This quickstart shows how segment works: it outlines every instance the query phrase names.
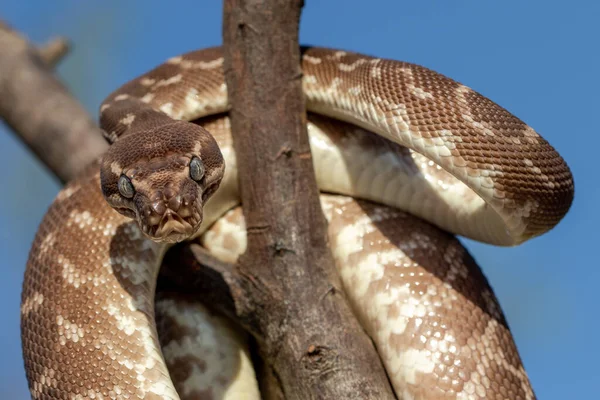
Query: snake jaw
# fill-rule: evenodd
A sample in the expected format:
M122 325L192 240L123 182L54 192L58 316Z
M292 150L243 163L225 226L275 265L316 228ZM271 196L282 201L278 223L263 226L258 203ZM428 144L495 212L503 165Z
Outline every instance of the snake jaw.
M154 233L153 239L157 241L174 243L175 242L180 242L191 236L195 231L194 226L192 225L175 214L166 214Z
M199 228L203 219L203 204L201 188L195 184L184 184L177 190L173 190L171 186L155 191L149 196L140 196L135 203L136 217L138 224L145 235L154 241L171 243L180 242L193 236Z
M162 215L153 214L144 220L139 219L138 223L142 228L144 234L154 241L172 243L183 241L192 237L199 228L202 222L202 212L195 206L194 210L190 210L186 212L175 212L168 210Z

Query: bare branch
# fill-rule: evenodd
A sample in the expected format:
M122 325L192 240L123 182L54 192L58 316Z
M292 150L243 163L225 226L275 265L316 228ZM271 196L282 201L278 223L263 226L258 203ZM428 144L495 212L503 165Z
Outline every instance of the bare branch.
M52 67L56 66L61 59L69 52L70 46L69 41L65 38L59 37L51 40L41 47L38 50L39 55L42 60L47 66Z
M70 95L66 89L55 77L40 55L39 51L0 20L0 94L0 116L48 168L63 182L70 180L86 165L100 155L108 147L100 131L83 107ZM42 51L47 62L57 60L62 50L60 43L56 42Z
M299 0L225 0L224 5L224 35L225 73L232 110L230 114L239 170L241 195L248 231L248 250L241 258L238 267L243 292L241 298L235 298L239 318L257 338L261 354L272 374L278 380L287 399L320 398L324 399L351 398L389 399L394 397L379 358L370 340L356 321L342 292L341 285L328 244L325 220L320 205L306 128L305 104L301 86L300 53L298 42L298 25L303 2Z

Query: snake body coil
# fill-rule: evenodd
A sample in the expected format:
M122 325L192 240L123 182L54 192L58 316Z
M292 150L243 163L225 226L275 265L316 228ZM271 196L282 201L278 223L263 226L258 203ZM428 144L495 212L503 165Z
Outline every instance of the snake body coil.
M534 395L496 299L476 264L453 237L410 215L388 207L396 207L451 232L498 245L515 245L549 230L566 214L573 198L573 181L568 167L550 145L526 124L478 93L446 77L420 66L334 50L311 48L303 49L303 85L310 116L309 133L318 182L322 190L379 202L381 206L344 197L322 197L322 205L330 223L330 241L348 295L363 326L375 342L397 395L409 399L533 399ZM220 48L211 48L176 57L118 89L101 106L101 125L113 145L101 162L94 163L60 192L38 229L27 266L22 299L22 336L26 370L33 398L124 398L169 399L258 394L252 372L236 378L248 383L230 385L222 363L212 362L219 372L202 370L202 355L191 355L201 328L161 334L162 353L154 320L154 292L158 268L169 243L202 233L238 201L236 164L226 116L212 117L196 125L187 121L228 111ZM238 212L217 223L204 237L206 247L233 260L243 247L243 237L235 233L242 224ZM187 310L168 297L157 302L159 328L180 323L175 314ZM235 349L233 359L246 366L243 353Z

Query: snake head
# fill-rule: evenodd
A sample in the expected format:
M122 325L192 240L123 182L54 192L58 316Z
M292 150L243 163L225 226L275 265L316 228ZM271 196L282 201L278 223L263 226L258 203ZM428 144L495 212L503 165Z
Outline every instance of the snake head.
M198 231L203 219L203 206L208 199L218 188L224 173L224 160L216 141L205 129L197 125L182 121L174 121L170 123L129 133L118 139L109 149L101 161L101 186L103 194L110 206L120 213L135 220L143 233L154 241L174 243L188 239Z

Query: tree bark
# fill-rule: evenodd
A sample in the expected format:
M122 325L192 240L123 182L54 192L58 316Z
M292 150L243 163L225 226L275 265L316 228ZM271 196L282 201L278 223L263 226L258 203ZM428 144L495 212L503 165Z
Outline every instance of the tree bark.
M67 50L66 42L62 39L52 41L39 51L0 20L0 116L35 154L63 183L71 179L89 163L98 157L107 147L100 130L77 100L72 97L62 83L55 78L50 68Z
M302 89L298 32L302 0L224 0L224 34L225 74L231 106L230 114L239 170L240 187L248 234L248 251L241 257L237 269L244 294L235 299L238 315L258 340L261 355L281 385L287 399L394 398L379 358L372 343L354 317L344 296L327 240L326 222L321 209L306 129L306 114Z

